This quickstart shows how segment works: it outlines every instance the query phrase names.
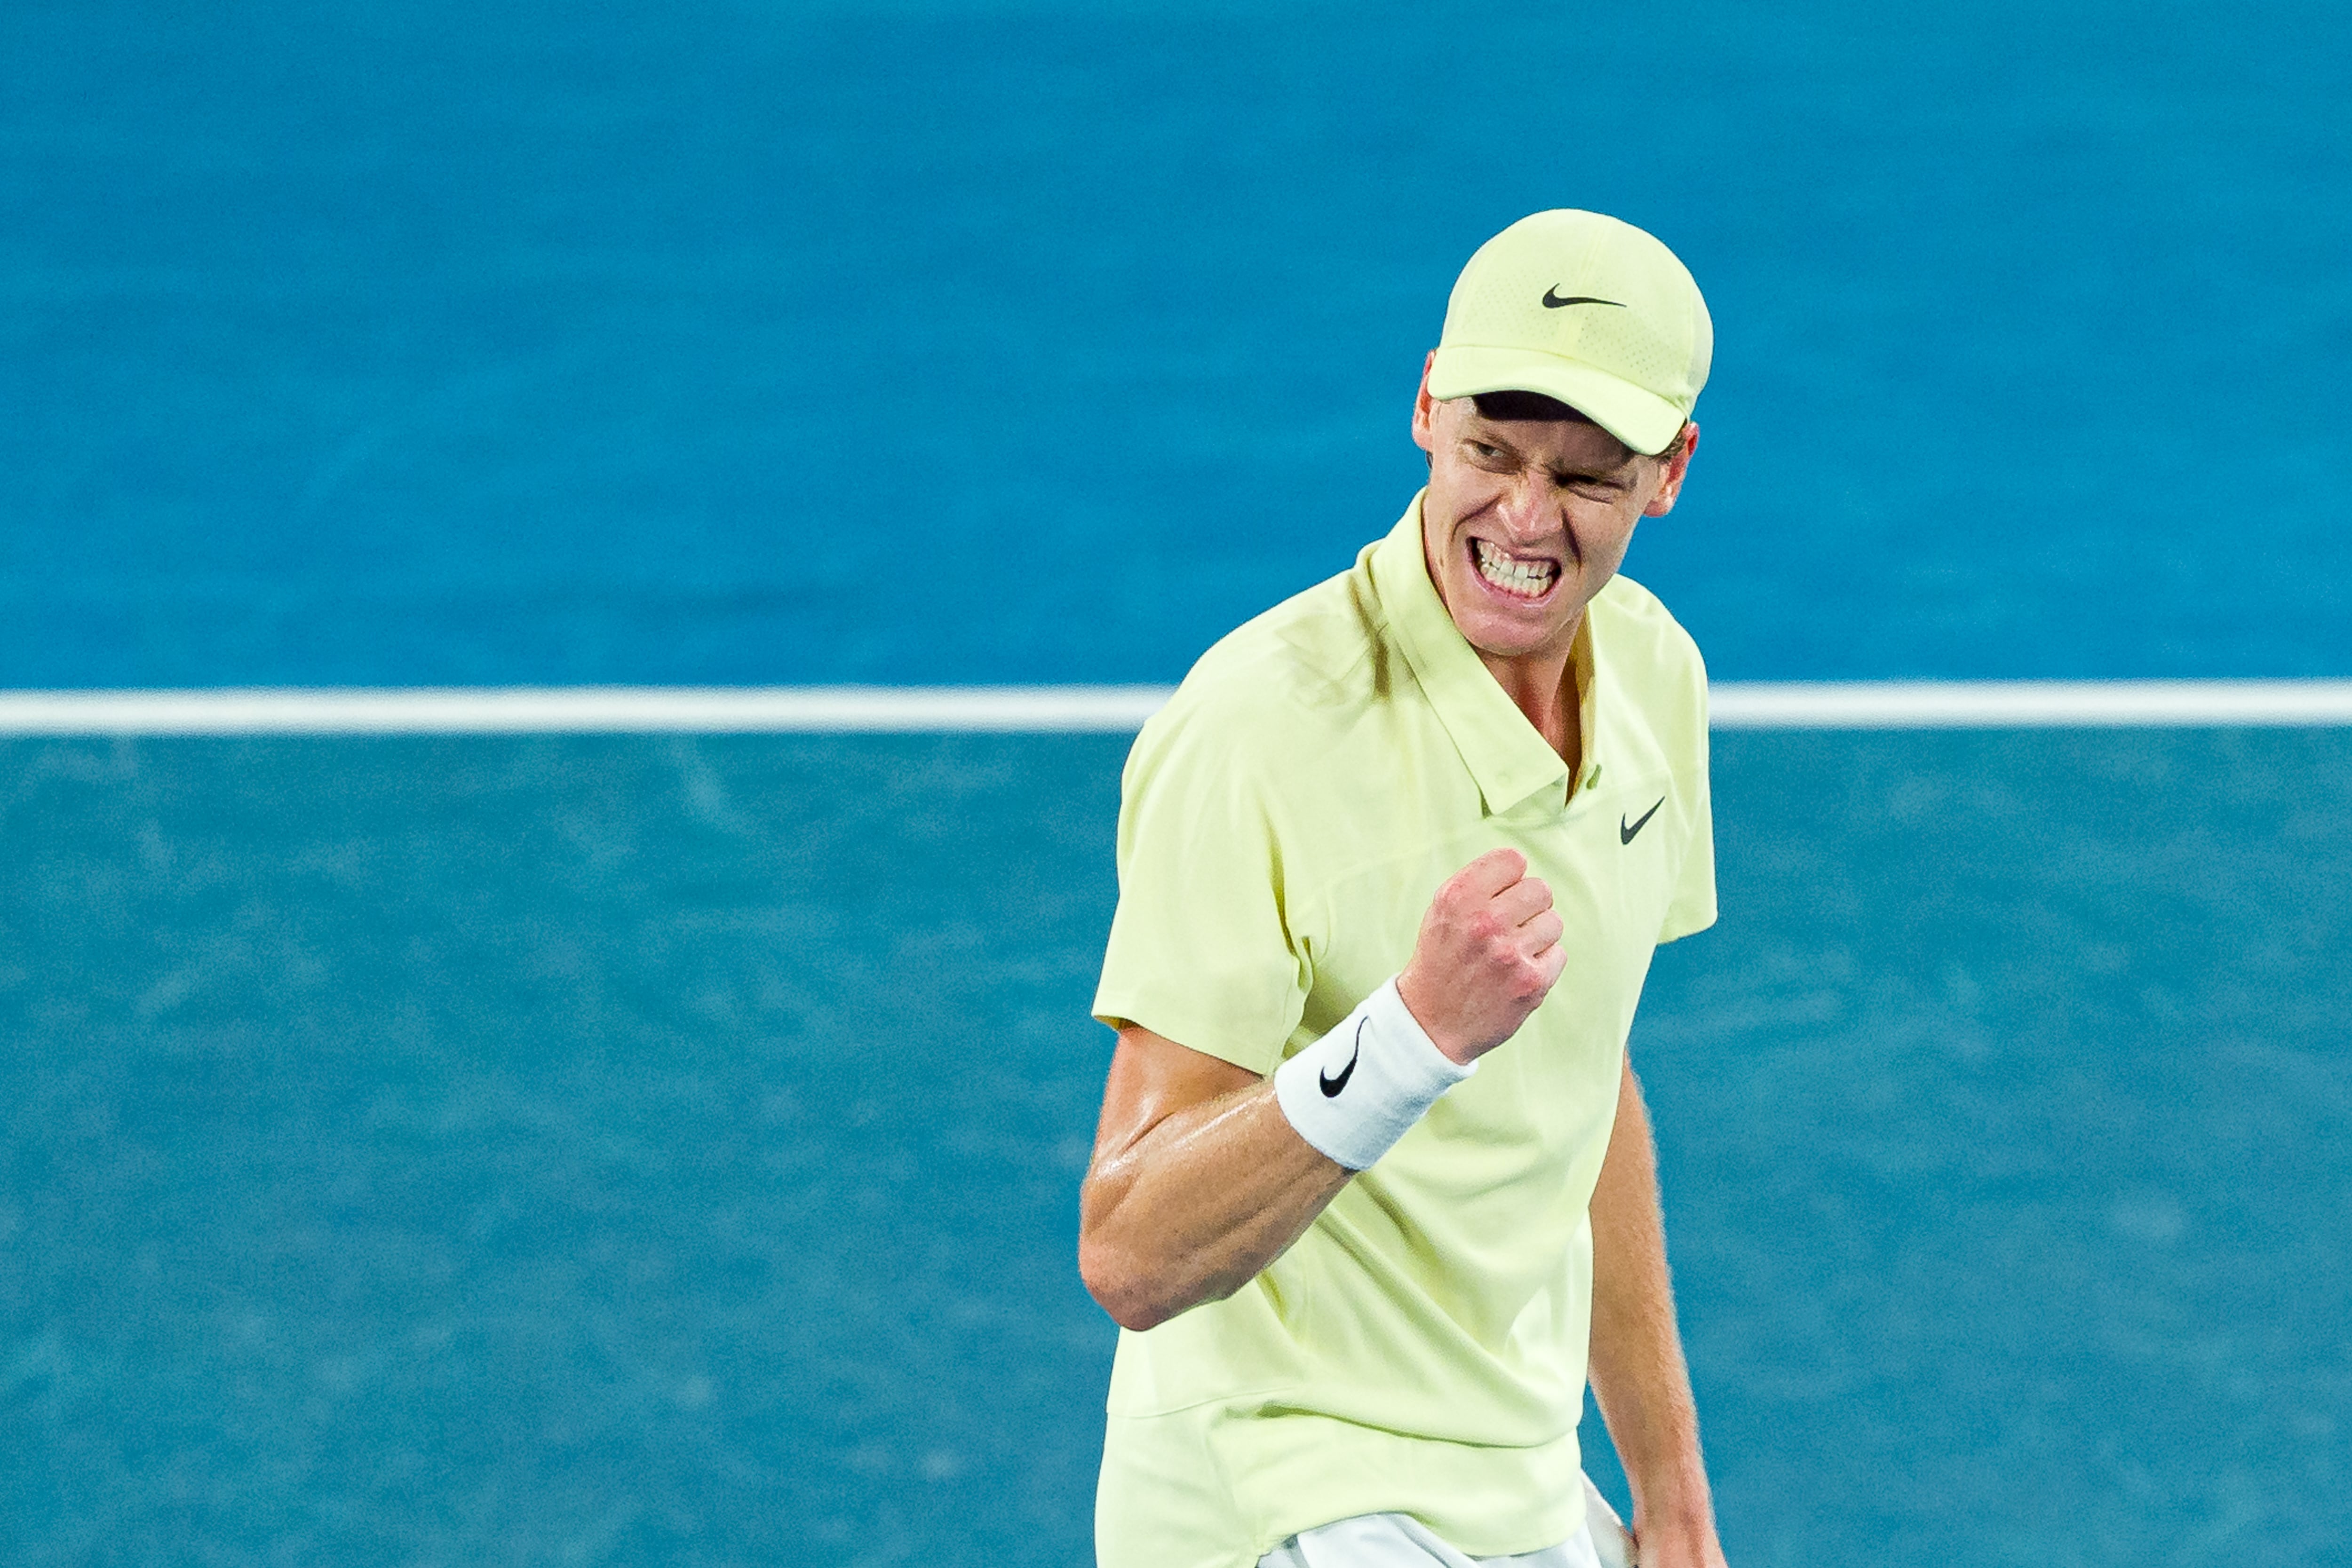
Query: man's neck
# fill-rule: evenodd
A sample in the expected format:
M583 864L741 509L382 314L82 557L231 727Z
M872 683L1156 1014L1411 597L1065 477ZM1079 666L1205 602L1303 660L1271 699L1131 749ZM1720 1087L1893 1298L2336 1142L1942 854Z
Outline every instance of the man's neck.
M1568 763L1572 785L1580 765L1581 741L1580 719L1580 694L1574 675L1573 635L1561 652L1508 657L1478 653L1480 660L1543 739Z

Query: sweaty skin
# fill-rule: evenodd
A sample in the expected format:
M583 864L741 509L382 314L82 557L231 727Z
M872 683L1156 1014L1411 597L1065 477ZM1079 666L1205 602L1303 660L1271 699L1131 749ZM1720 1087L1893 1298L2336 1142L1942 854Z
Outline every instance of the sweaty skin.
M1469 398L1438 402L1427 392L1427 364L1412 413L1412 438L1430 456L1423 538L1431 579L1455 624L1507 693L1576 775L1582 752L1570 653L1586 607L1618 569L1639 518L1672 509L1697 441L1695 425L1673 459L1643 457L1588 422L1487 420ZM1129 1023L1119 1030L1081 1206L1080 1270L1092 1294L1124 1328L1146 1330L1192 1306L1233 1294L1295 1242L1354 1174L1305 1143L1281 1113L1271 1081ZM1618 1119L1591 1209L1596 1257L1591 1382L1627 1467L1643 1568L1721 1568L1687 1377L1675 1327L1646 1116L1629 1064L1622 1077ZM1566 965L1550 892L1515 851L1496 850L1465 865L1433 897L1398 987L1406 1006L1445 1055L1465 1063L1507 1041L1549 991Z

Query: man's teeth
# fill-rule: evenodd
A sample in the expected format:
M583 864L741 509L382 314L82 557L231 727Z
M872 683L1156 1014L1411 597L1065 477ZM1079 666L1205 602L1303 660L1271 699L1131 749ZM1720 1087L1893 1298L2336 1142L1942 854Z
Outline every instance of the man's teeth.
M1477 568L1485 579L1504 591L1528 597L1539 597L1549 591L1557 574L1558 567L1549 560L1521 561L1496 549L1483 540L1473 540Z

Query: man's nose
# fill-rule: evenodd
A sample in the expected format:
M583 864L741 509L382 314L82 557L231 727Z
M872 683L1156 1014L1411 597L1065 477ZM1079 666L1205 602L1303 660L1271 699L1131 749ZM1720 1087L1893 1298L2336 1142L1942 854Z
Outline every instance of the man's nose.
M1553 532L1553 514L1548 491L1542 481L1522 474L1514 480L1504 497L1499 509L1499 518L1516 541L1533 543L1548 537Z

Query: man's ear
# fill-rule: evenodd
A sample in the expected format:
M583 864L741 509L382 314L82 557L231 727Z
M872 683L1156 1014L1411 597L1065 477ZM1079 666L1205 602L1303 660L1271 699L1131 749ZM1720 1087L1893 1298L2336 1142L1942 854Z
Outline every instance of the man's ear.
M1429 390L1429 374L1433 362L1435 350L1432 349L1426 357L1413 407L1411 428L1413 443L1426 454L1433 454L1435 438L1433 425L1437 405Z
M1681 451L1664 465L1661 486L1644 509L1644 516L1663 516L1671 511L1678 497L1692 456L1699 443L1700 430L1694 422L1688 425Z

